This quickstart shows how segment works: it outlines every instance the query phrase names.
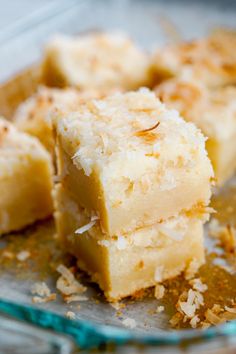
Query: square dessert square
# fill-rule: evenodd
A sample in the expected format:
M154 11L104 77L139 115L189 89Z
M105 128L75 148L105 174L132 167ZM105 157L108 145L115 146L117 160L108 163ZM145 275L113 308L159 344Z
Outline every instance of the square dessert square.
M52 173L50 156L44 148L36 139L18 131L8 122L1 118L0 121L0 215L0 234L8 233L12 231L17 231L38 220L45 218L51 215L53 211L53 206L51 194L52 184Z
M178 275L183 271L193 268L193 275L204 262L203 229L203 223L207 216L207 212L200 217L194 210L190 218L184 214L169 219L164 222L137 230L132 233L116 237L108 237L101 232L98 221L93 217L90 221L84 212L59 182L55 189L56 211L55 216L58 235L63 248L77 257L78 266L89 274L93 281L97 282L109 301L117 301L124 297L132 295L141 290Z
M49 85L62 87L67 86L74 86L81 90L93 88L102 89L122 88L123 89L136 89L142 86L148 85L150 80L149 73L149 59L146 53L139 48L127 37L123 34L119 33L103 33L93 33L81 36L75 37L64 36L60 35L52 39L46 46L43 64L43 76L44 82Z
M89 99L102 97L105 93L100 90L99 91L90 89L91 90L79 91L71 88L61 89L50 88L41 86L35 94L20 104L15 113L13 119L14 123L19 130L25 132L38 138L48 151L53 155L54 151L54 141L51 121L50 116L56 108L65 111L69 111L73 109L77 109L85 100Z
M156 87L155 91L158 97L166 104L168 108L176 108L186 120L194 122L202 131L207 138L206 147L213 166L218 185L222 185L234 173L236 166L236 123L235 119L236 113L236 108L235 104L236 98L236 88L232 86L213 88L210 89L201 83L176 78L165 81Z
M79 103L78 96L78 91L71 89L59 90L61 89L52 89L44 87L40 87L36 93L25 101L19 105L15 113L13 121L17 128L21 131L25 132L38 138L48 151L52 153L54 149L54 142L51 123L49 118L51 112L52 114L53 109L62 107L63 109L68 108L74 105Z
M158 48L154 54L152 60L151 69L156 83L172 77L176 77L184 79L188 79L200 81L208 87L215 87L228 85L232 85L236 83L236 55L233 49L236 44L236 36L235 31L225 30L218 30L213 32L207 37L190 41L167 45L163 48Z
M80 106L77 111L55 119L55 128L57 137L58 169L61 182L74 198L85 210L88 215L97 215L103 232L111 236L130 232L138 228L154 224L192 208L196 204L208 205L211 192L210 186L213 175L213 170L205 149L205 139L201 132L191 123L185 122L176 111L169 110L156 98L155 94L146 89L135 92L112 95L100 100L92 100Z

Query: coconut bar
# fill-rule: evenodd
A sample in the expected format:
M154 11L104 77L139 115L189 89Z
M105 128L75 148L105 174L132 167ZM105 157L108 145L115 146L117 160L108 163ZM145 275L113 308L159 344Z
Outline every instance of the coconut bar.
M99 219L99 223L103 232L111 236L130 232L133 230L157 223L170 217L177 215L183 210L188 210L197 204L208 205L211 193L210 184L213 177L213 170L205 149L205 139L200 131L191 123L186 123L175 110L167 110L165 106L156 98L155 94L146 89L124 94L115 94L100 100L92 100L80 107L79 111L55 119L57 139L58 169L63 186L69 191L75 201L84 208L87 214L91 217L95 214Z
M109 301L117 301L129 295L133 295L138 291L179 275L183 271L193 270L192 276L204 262L203 229L203 224L207 217L207 209L193 209L190 215L182 214L152 226L142 228L128 234L115 237L109 237L101 232L98 220L95 216L89 219L85 212L63 187L60 182L56 187L55 195L56 203L56 211L55 216L59 240L64 248L77 257L78 266L89 274L94 282L97 282Z
M109 34L103 33L93 33L77 37L59 36L52 39L47 45L45 49L45 57L43 63L43 79L48 85L61 87L68 86L74 86L81 90L94 88L99 89L110 89L114 88L131 89L135 89L141 86L148 85L150 79L149 74L149 60L146 54L140 49L128 38L124 35L119 33L113 33Z
M186 42L168 45L163 48L158 48L153 55L151 67L156 83L172 77L177 77L183 79L194 80L200 81L208 87L215 87L229 85L234 85L236 82L236 55L233 49L236 45L236 35L234 31L224 30L219 30L214 32L207 37Z
M51 196L52 182L51 176L52 172L50 157L48 153L40 143L35 138L31 137L24 133L19 132L14 128L12 124L1 118L0 121L0 210L0 234L9 233L9 232L19 230L36 221L47 217L51 215L53 211L53 205Z
M55 109L66 110L70 110L75 109L87 99L96 98L104 96L106 92L97 91L92 89L80 92L72 88L62 89L49 88L41 86L35 94L19 105L19 106L14 116L13 121L19 130L25 132L38 138L41 142L52 155L54 152L54 141L51 121L50 116Z
M206 145L215 172L215 176L218 184L222 185L227 179L233 175L236 167L236 123L235 119L236 113L236 88L233 86L227 86L210 89L198 82L189 81L181 79L171 79L165 81L158 86L155 91L157 95L168 107L177 109L186 120L194 122L208 138Z

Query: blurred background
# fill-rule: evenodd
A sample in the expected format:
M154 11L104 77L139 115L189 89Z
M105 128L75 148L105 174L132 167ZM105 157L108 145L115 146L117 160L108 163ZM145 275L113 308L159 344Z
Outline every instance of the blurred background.
M142 45L147 48L169 41L200 36L213 28L224 26L231 27L235 25L235 16L236 2L232 0L199 0L195 1L191 0L40 0L36 1L26 0L12 0L8 1L0 0L0 46L1 50L0 65L0 81L2 82L21 69L39 60L42 46L49 37L58 32L75 34L90 30L105 29L119 29L127 32Z

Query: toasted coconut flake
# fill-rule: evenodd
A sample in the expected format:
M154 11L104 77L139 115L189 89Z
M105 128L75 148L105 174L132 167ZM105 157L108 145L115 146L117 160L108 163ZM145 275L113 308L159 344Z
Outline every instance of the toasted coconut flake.
M206 321L202 321L204 322L201 322L201 327L202 329L206 329L210 327L212 325L208 322Z
M99 218L98 216L92 216L91 221L85 225L84 225L76 230L75 233L76 234L82 234L92 228L96 223Z
M233 308L231 307L225 306L225 310L236 315L236 309L234 306Z
M156 310L157 313L159 313L163 312L165 308L163 307L165 306L158 306Z
M235 320L236 318L236 314L231 312L224 312L224 313L220 315L222 316L220 316L223 321L228 321Z
M76 279L71 271L63 265L59 265L57 269L57 271L62 275L58 278L56 286L57 288L62 294L68 296L66 295L80 294L86 291L86 287L85 287Z
M74 294L73 295L65 296L64 299L66 302L67 303L75 302L80 301L80 302L87 301L88 301L88 297L82 295L78 295Z
M49 288L45 282L39 282L34 284L33 285L31 291L32 294L35 294L41 297L47 297L51 295L51 292Z
M234 228L231 225L227 224L226 226L219 234L220 241L222 246L225 250L227 252L231 253L235 253L236 249L236 232Z
M191 319L195 316L196 310L197 310L203 305L204 305L203 297L201 293L197 291L190 289L187 294L187 298L186 301L180 301L182 300L180 296L178 303L177 301L177 309L184 314L187 318Z
M222 307L218 304L214 304L212 308L212 311L216 314L218 314L223 311Z
M162 299L164 295L165 291L165 287L162 285L157 284L155 287L154 294L155 298L158 299Z
M123 320L122 319L122 324L126 327L130 328L131 329L135 328L137 325L135 320L131 318L127 318Z
M68 318L72 320L75 320L76 318L76 317L75 313L71 311L67 311L66 316Z
M175 313L172 317L169 322L172 327L177 327L182 320L183 318L183 314L179 312Z
M61 264L57 267L57 269L56 270L65 278L69 281L67 282L73 282L75 278L73 273L65 266Z
M224 322L226 321L212 311L211 309L207 309L205 313L205 317L206 319L210 324L217 325Z
M117 302L113 302L115 303L110 303L111 308L112 307L117 311L125 308L126 305L123 303Z
M25 250L24 251L20 251L16 256L17 260L21 261L22 262L26 260L30 257L30 252Z
M190 320L190 324L192 328L196 328L198 323L200 322L200 317L199 319L198 315L196 315Z
M212 219L210 223L209 224L209 233L210 235L218 240L220 244L220 246L224 248L226 252L231 253L235 253L236 251L236 232L235 228L231 225L229 224L225 225L221 225L217 219Z
M145 134L143 133L147 133L154 130L155 129L160 125L160 124L159 120L155 125L149 128L141 130L135 133L136 136L139 136Z
M197 278L190 280L189 283L193 288L195 290L201 292L201 293L206 291L208 289L207 285L202 283L201 279Z
M196 309L196 305L192 305L186 302L179 302L179 307L182 312L188 317L186 318L193 318L195 314L197 307Z
M32 298L32 302L35 303L44 303L56 300L56 295L55 293L51 293L49 296L45 297L35 296Z

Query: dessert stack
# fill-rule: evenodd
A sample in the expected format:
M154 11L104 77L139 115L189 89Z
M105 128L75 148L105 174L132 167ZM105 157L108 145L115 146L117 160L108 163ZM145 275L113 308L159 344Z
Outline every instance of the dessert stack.
M87 272L103 291L109 301L116 301L124 297L173 277L184 271L195 273L204 262L203 225L210 215L208 206L211 194L211 183L213 179L213 171L205 147L205 138L195 125L184 121L176 111L167 109L149 89L140 89L139 91L113 94L101 99L92 99L80 105L76 111L67 113L57 110L53 117L53 122L56 138L58 181L55 187L55 213L58 235L65 249L77 257L79 267Z

